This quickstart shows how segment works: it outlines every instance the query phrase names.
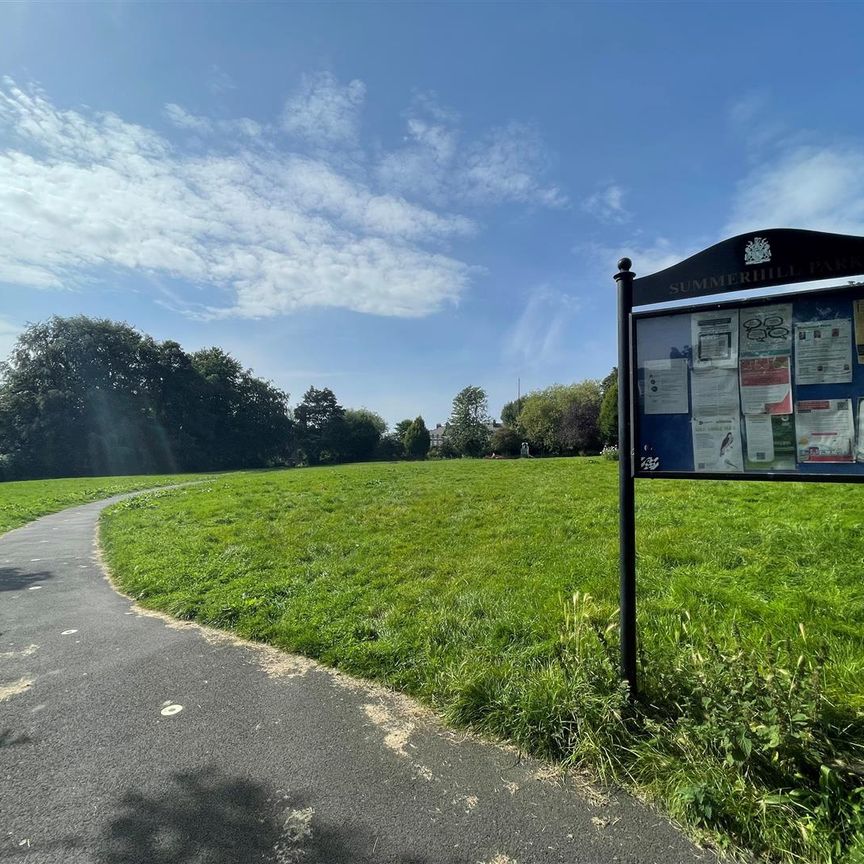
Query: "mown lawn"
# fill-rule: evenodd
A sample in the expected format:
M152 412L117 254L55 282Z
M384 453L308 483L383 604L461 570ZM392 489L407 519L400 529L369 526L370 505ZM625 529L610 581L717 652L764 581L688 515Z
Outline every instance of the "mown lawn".
M376 464L238 475L158 497L145 496L114 506L103 518L102 539L110 566L121 587L146 605L235 631L393 685L432 704L452 722L507 738L543 756L582 766L638 789L695 830L707 830L720 842L784 861L857 862L864 860L864 504L861 488L843 485L644 481L637 486L642 691L631 707L617 681L617 465L595 459Z
M0 534L40 517L74 505L106 498L121 493L194 480L209 475L144 475L113 477L94 477L4 482L0 483Z

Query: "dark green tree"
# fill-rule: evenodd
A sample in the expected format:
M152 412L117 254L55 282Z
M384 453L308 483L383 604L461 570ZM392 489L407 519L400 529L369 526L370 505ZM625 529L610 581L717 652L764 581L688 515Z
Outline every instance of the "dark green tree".
M479 386L468 386L458 393L453 402L446 439L452 448L460 455L478 457L488 452L490 433L488 426L491 422L488 412L488 403L485 391Z
M599 429L602 443L606 445L616 444L618 440L618 384L616 378L605 392L601 405L599 417Z
M518 429L518 418L524 402L524 398L520 398L505 404L501 411L501 423L512 430Z
M374 459L381 439L386 430L386 423L380 416L366 408L348 409L344 412L343 428L343 438L340 455L342 461L366 461Z
M300 461L312 465L321 463L338 461L344 446L344 420L345 410L337 401L334 393L328 388L319 389L311 386L304 395L303 400L294 413L296 424L297 443Z
M493 453L504 456L517 456L520 454L521 442L521 437L513 428L503 425L496 428L492 434L491 438L490 447Z
M242 369L233 358L216 348L188 356L176 342L157 342L123 323L81 317L53 319L27 327L0 373L0 463L4 477L49 477L225 468L272 464L283 460L292 429L285 394Z
M599 424L599 417L601 405L601 398L600 382L590 379L567 387L567 400L562 413L560 437L565 451L582 455L597 454L602 446Z
M407 457L414 459L425 459L430 449L430 435L422 416L418 416L408 427L403 436L403 444Z

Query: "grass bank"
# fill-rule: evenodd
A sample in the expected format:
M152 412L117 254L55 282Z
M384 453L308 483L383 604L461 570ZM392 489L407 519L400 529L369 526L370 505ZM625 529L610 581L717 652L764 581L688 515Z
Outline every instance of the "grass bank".
M40 517L72 506L106 498L116 494L199 479L209 475L191 474L179 475L143 475L112 477L94 477L4 482L0 483L0 534Z
M435 706L452 722L509 739L541 756L591 768L662 803L672 816L727 843L782 861L859 862L864 858L864 547L864 504L859 486L645 481L637 489L642 696L630 707L617 681L617 466L599 460L571 459L362 465L235 476L159 498L138 498L115 506L103 517L102 537L109 563L123 588L143 604L237 632L398 687Z

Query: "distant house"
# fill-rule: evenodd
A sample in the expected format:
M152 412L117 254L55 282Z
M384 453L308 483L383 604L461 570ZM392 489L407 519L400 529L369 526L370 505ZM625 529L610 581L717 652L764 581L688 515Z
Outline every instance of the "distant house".
M430 438L430 448L439 448L443 445L445 434L449 424L438 424L429 430ZM499 422L493 421L486 424L491 434L503 425Z

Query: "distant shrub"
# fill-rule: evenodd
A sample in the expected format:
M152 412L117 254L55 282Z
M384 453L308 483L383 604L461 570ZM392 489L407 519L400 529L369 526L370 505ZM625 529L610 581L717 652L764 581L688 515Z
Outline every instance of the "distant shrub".
M619 453L617 445L607 445L602 448L601 453L602 457L610 461L619 461Z

